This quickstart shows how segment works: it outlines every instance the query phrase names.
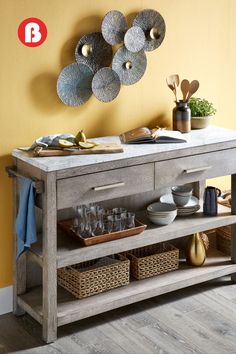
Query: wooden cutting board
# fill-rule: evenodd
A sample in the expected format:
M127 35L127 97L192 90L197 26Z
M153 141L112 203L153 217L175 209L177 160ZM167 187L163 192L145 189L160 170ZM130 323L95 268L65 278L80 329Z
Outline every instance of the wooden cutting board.
M90 149L82 149L74 147L72 148L45 148L39 147L35 148L33 155L35 157L40 157L59 156L79 155L98 154L120 153L124 151L121 145L116 143L106 143L108 144L103 143Z

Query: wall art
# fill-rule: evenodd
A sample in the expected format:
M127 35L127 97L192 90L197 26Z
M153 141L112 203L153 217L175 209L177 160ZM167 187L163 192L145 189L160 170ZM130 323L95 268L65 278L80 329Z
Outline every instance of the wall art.
M134 84L140 80L145 72L147 64L147 60L145 52L152 51L158 48L164 39L166 29L165 22L160 13L152 9L145 9L137 14L131 27L129 29L125 16L120 12L116 10L109 11L104 17L101 26L101 32L93 32L86 34L78 40L75 50L75 58L76 62L69 65L63 69L59 76L57 83L57 92L59 97L64 104L71 106L79 106L84 103L94 94L97 99L103 102L109 102L115 99L119 93L121 85L130 85ZM121 45L114 55L112 46L117 44Z

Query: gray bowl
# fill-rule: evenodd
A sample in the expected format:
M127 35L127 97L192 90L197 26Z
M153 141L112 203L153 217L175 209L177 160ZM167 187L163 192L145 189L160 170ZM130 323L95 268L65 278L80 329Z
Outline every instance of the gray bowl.
M173 199L176 205L179 206L185 206L189 201L191 197L191 195L186 195L188 196L183 195L179 195L172 193Z
M185 185L180 185L182 186L175 186L171 188L172 194L180 195L183 196L187 196L192 195L193 188L189 186Z

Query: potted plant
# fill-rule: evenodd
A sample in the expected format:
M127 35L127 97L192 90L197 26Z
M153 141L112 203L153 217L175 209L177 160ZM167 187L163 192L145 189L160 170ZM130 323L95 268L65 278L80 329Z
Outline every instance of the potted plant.
M216 112L216 110L212 103L205 99L193 97L191 97L189 101L189 105L191 112L191 128L194 129L201 129L207 127L213 115L214 116Z

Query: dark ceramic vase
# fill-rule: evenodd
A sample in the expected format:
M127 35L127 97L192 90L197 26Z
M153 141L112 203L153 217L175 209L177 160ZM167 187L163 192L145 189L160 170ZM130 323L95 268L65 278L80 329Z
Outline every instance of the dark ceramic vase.
M173 110L173 130L177 130L181 132L182 133L187 133L191 131L191 111L189 107L188 102L186 102L179 100L181 101L175 102L176 106Z

